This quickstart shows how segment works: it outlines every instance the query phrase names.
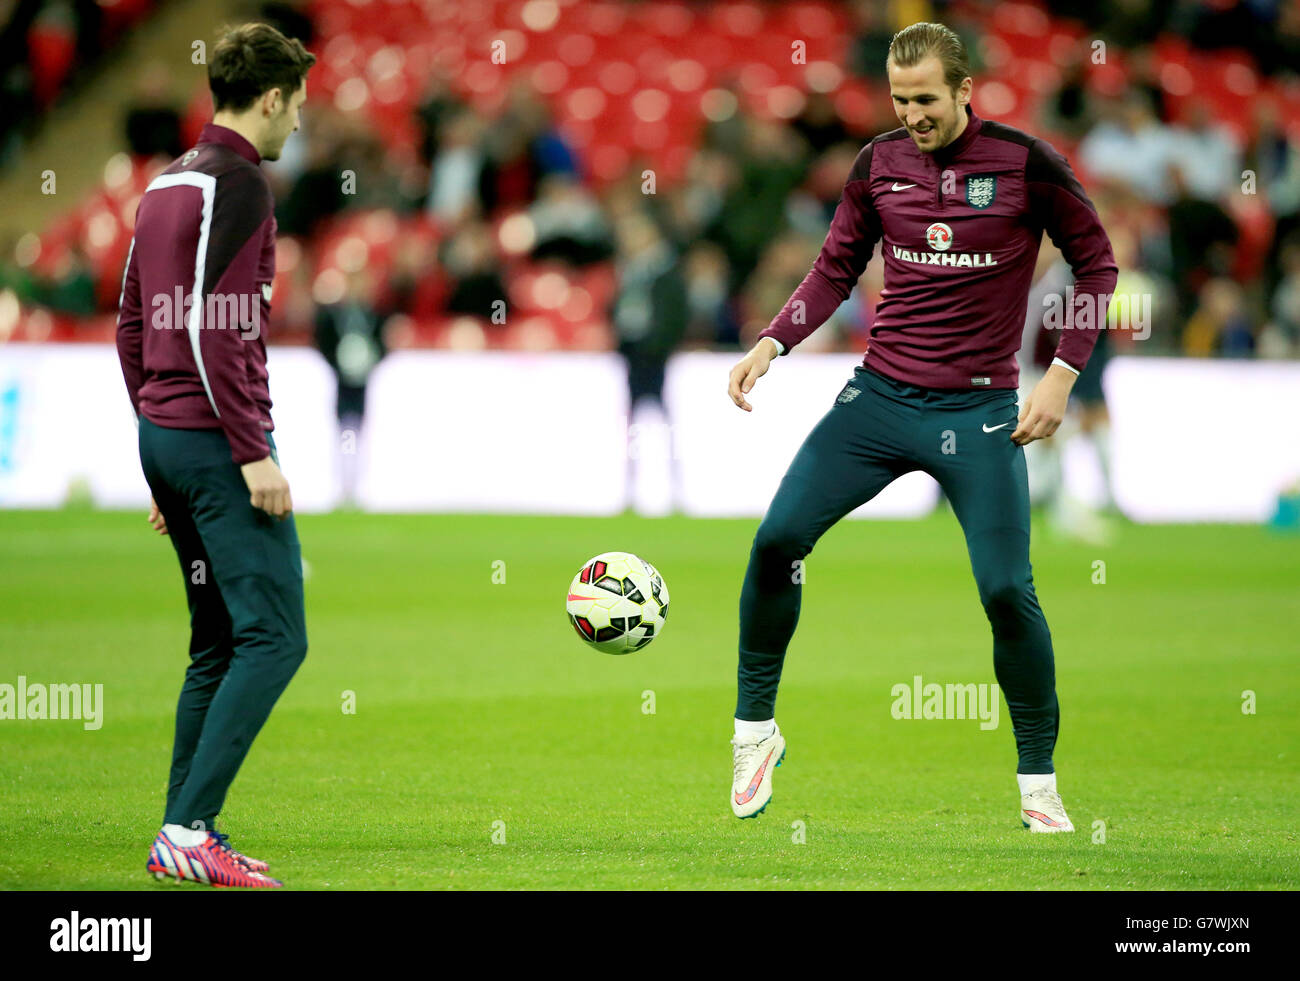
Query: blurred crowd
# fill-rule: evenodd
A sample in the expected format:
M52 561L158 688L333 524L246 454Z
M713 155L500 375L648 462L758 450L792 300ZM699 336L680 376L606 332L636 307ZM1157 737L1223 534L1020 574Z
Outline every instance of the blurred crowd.
M293 158L274 168L281 231L304 236L345 207L426 212L444 232L432 255L409 250L389 294L390 310L419 316L438 311L482 318L490 331L494 305L508 297L493 233L493 217L521 210L529 217L532 260L558 262L574 268L613 261L619 285L608 316L620 345L720 348L746 347L788 298L816 257L852 162L865 141L898 125L883 94L871 125L852 129L840 119L829 96L811 92L800 115L788 121L749 115L736 93L733 112L709 123L682 180L646 187L647 162L634 160L623 178L598 189L583 179L580 152L551 121L545 102L524 83L515 86L501 115L489 119L458 99L444 79L433 81L420 107L422 165L398 170L373 132L325 106L312 112ZM1046 103L1039 130L1071 154L1126 264L1120 289L1150 294L1156 322L1146 352L1236 356L1300 357L1300 144L1270 102L1254 103L1244 143L1195 99L1173 119L1158 88L1138 77L1116 94L1098 95L1083 83L1086 62L1080 59ZM882 285L880 257L875 258L855 295L806 343L809 349L861 350ZM356 194L339 193L340 169L356 172ZM435 285L412 289L422 261ZM1139 47L1132 62L1141 67L1147 54Z
M419 110L424 133L422 166L399 170L367 129L350 125L328 108L312 115L296 158L272 167L281 202L278 218L282 232L306 236L346 207L419 211L435 221L442 239L432 257L413 246L401 251L392 298L395 309L418 318L439 311L482 318L491 329L493 308L509 294L499 259L504 231L495 220L503 214L520 214L525 222L508 227L527 242L527 261L578 270L612 263L618 287L606 313L620 342L703 347L736 346L757 332L807 271L820 246L849 167L870 132L848 133L824 96L812 95L803 114L788 124L739 112L709 126L681 181L660 183L648 161L633 161L623 177L597 190L583 178L579 151L552 122L544 102L525 85L515 85L502 115L485 119L436 82ZM851 317L827 332L824 344L862 330L865 324ZM339 169L356 173L356 195L339 193ZM421 258L427 261L423 275L435 288L411 289Z
M32 134L44 115L59 100L92 76L100 61L128 27L144 18L156 4L155 0L0 0L0 100L5 108L0 114L0 168L11 161L24 139Z
M283 159L265 166L276 191L279 233L310 243L340 215L354 210L424 217L436 235L402 234L385 268L351 270L327 291L307 284L304 303L276 307L290 330L319 331L322 306L350 305L375 324L450 316L474 318L488 335L506 327L512 265L503 256L573 272L612 269L613 289L598 297L615 346L649 365L646 386L654 389L654 364L675 348L744 348L781 307L815 260L853 160L865 141L898 125L884 87L884 58L893 29L876 3L858 3L846 69L877 85L872 118L847 123L828 94L807 92L801 112L786 120L750 113L737 84L722 88L681 178L660 179L649 161L632 157L621 180L590 181L580 148L552 118L546 99L521 79L491 116L460 97L449 79L434 75L418 103L419 151L411 157L393 153L366 116L309 99L301 132L288 142ZM1128 83L1107 93L1088 83L1087 47L1081 46L1033 127L1067 153L1102 215L1122 267L1119 290L1150 294L1156 322L1143 353L1300 358L1300 129L1269 101L1247 101L1249 116L1233 130L1195 98L1171 109L1142 40L1172 29L1202 46L1248 47L1264 72L1295 71L1300 62L1300 5L1261 1L1244 4L1110 1L1053 5L1124 48ZM123 124L135 154L179 154L183 111L167 76L146 74ZM805 345L811 349L862 351L882 284L878 256L852 297ZM59 309L82 312L97 304L83 265L74 260L59 280L25 283L26 294ZM928 14L946 18L966 35L976 77L972 106L981 112L980 38L968 4L947 11L938 3ZM275 4L260 12L287 32L310 41L311 23L294 4Z
M1275 104L1262 100L1249 104L1244 139L1212 115L1204 101L1187 100L1177 117L1167 107L1160 87L1142 79L1141 69L1130 86L1114 94L1097 98L1084 91L1082 63L1071 68L1063 84L1046 105L1044 127L1079 140L1073 165L1088 176L1090 190L1113 238L1125 238L1123 275L1138 276L1155 291L1156 347L1196 355L1300 357L1300 147L1294 122L1288 132ZM1134 64L1149 64L1149 50L1137 49Z

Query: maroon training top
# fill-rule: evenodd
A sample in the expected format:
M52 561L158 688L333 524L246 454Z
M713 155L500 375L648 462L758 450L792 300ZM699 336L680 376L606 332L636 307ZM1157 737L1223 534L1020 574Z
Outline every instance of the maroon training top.
M1075 274L1074 304L1065 304L1065 326L1055 355L1081 371L1095 345L1118 274L1108 238L1092 205L1063 156L1045 142L1013 128L977 117L967 106L968 125L954 142L934 153L921 153L903 127L881 135L861 150L847 180L824 245L812 269L768 328L759 334L778 340L787 352L822 324L848 296L866 267L877 241L883 240L884 284L863 364L896 380L926 388L1018 387L1017 353L1023 333L1031 278L1044 230L1069 263Z
M168 428L223 429L236 464L258 461L270 455L264 431L272 429L265 343L275 265L276 226L272 191L259 165L261 156L245 138L228 128L208 123L197 144L151 182L138 207L134 234L124 275L117 330L117 346L127 389L137 414Z

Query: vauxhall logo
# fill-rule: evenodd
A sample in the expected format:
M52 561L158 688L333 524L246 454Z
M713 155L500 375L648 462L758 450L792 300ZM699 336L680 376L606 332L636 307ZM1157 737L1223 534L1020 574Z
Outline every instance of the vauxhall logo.
M981 268L999 264L991 253L953 253L949 251L954 243L954 232L948 224L941 222L933 222L926 230L926 241L931 251L923 252L904 249L898 246L892 246L893 256L902 261L922 265L930 265L956 267Z
M951 247L953 240L953 234L950 226L942 222L934 222L926 229L926 240L931 249L938 251L948 251Z

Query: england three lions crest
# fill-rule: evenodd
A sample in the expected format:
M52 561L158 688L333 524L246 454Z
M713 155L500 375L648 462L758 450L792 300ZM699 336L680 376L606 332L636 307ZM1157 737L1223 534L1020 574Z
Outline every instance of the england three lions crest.
M990 206L994 201L996 192L996 175L971 175L966 178L966 200L973 207L981 210Z

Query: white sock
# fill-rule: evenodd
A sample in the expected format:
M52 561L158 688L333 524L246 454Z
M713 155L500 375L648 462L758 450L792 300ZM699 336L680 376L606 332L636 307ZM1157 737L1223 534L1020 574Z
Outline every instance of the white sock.
M208 838L208 832L190 829L178 824L164 824L162 830L173 843L179 847L194 847L203 843Z
M1057 792L1056 775L1054 772L1049 774L1025 774L1017 773L1017 779L1022 796L1039 787L1046 787L1053 792Z
M740 742L757 742L767 738L774 734L775 730L774 718L764 721L747 721L738 719L734 720L736 740Z

